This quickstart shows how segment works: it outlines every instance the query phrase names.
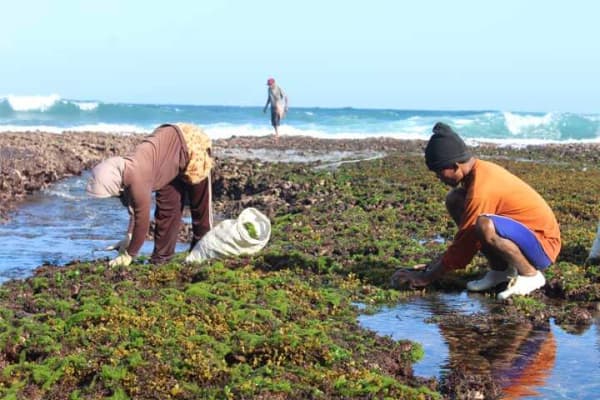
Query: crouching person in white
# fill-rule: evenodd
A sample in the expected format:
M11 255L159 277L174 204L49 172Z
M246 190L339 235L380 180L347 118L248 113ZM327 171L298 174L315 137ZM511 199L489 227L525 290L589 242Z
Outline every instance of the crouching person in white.
M595 239L594 240L588 257L586 261L586 264L596 265L600 265L600 222L599 222L597 230Z
M415 286L426 286L447 271L466 267L479 250L486 257L491 268L482 279L468 282L467 289L474 291L485 291L508 281L508 287L497 295L501 301L513 295L525 295L545 285L545 279L542 271L554 263L561 247L559 226L552 211L544 199L526 183L500 166L493 163L473 158L462 139L446 124L437 123L425 150L426 165L442 182L454 188L446 196L446 207L459 229L452 243L441 257L419 270L397 270L392 278L392 284L409 283Z

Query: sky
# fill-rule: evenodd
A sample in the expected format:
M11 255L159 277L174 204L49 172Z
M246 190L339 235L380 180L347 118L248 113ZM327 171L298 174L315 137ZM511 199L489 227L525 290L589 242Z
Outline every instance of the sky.
M266 79L273 76L289 95L291 106L455 110L483 110L596 113L600 111L600 3L589 0L416 1L390 0L353 1L188 0L150 1L128 0L22 0L3 3L0 27L0 95L58 95L68 99L142 103L263 106L266 96Z

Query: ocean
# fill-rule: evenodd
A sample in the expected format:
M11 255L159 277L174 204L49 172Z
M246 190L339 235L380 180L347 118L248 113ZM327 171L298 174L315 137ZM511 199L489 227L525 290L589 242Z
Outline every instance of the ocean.
M468 111L373 109L341 108L296 107L291 104L289 112L282 124L281 135L301 135L324 138L348 138L391 137L401 139L426 139L430 136L432 126L438 121L447 122L469 142L490 142L512 145L600 141L600 114L479 110ZM201 125L212 139L227 138L234 136L264 136L272 133L268 115L262 114L262 106L223 106L113 103L91 100L65 99L58 95L40 96L9 96L0 96L0 132L13 131L43 131L60 133L64 130L118 133L149 133L158 125L168 122L188 122Z

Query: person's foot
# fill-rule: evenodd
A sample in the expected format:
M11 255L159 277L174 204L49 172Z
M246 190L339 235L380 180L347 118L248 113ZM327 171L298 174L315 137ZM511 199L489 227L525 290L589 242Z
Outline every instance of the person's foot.
M516 275L516 271L510 267L503 271L495 270L489 270L483 278L476 280L468 282L466 286L469 291L483 291L491 288L501 283L508 282L510 278Z
M525 295L529 294L535 290L540 288L544 286L546 281L544 275L540 271L536 271L536 274L532 276L527 276L519 275L514 279L509 282L507 289L497 294L498 300L504 300L514 294L521 295Z

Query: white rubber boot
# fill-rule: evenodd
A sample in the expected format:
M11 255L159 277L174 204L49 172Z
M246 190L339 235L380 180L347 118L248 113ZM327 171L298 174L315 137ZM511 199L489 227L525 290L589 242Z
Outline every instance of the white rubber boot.
M504 300L514 294L521 295L525 295L529 294L535 290L540 288L544 286L546 281L544 275L540 271L536 271L536 274L533 276L524 276L520 275L516 277L516 279L511 280L506 290L500 292L497 296L499 300Z
M487 290L501 283L509 281L511 277L516 276L516 271L510 267L503 271L493 270L489 270L483 278L476 280L468 282L466 286L469 291L482 291Z

